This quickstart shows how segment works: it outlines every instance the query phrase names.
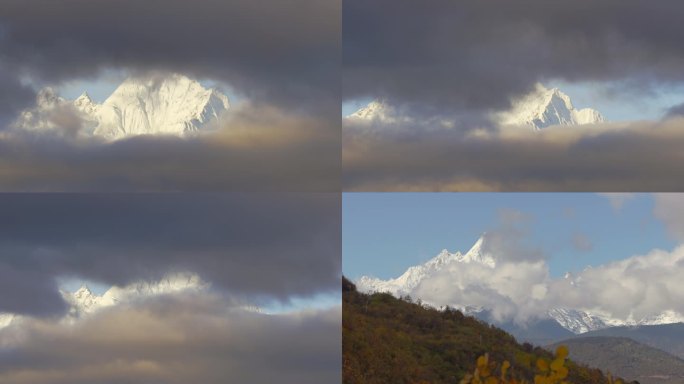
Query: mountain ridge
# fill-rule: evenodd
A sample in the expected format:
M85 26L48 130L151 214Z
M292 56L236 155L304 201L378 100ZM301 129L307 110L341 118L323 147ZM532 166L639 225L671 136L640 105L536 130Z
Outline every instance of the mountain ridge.
M103 103L99 104L93 101L86 90L76 100L68 100L58 95L54 89L47 87L38 92L35 107L23 111L15 123L16 127L27 130L49 130L64 125L65 115L72 114L71 120L81 120L70 124L81 124L80 131L87 135L106 139L111 141L138 135L168 135L183 136L214 129L230 106L228 97L216 89L203 87L199 82L181 74L170 74L165 76L139 77L131 77L122 82Z
M501 126L526 126L538 131L554 126L573 126L602 123L606 121L605 117L596 109L590 108L576 109L569 96L557 88L549 89L538 83L532 92L512 101L510 110L496 112L492 116L493 120ZM364 123L378 122L384 124L411 123L415 122L411 117L403 115L385 100L377 99L344 117L353 121ZM439 119L434 122L439 126L450 128L454 126L454 122Z
M473 263L487 269L495 270L497 266L496 255L491 254L486 247L487 235L483 234L465 254L458 252L452 253L445 249L436 256L422 264L411 266L402 274L398 277L385 280L368 276L362 276L355 282L360 292L387 292L397 297L410 296L416 299L420 299L425 303L439 307L447 303L434 304L426 297L421 297L419 290L422 284L437 276L443 279L451 273L449 268L459 268L459 263ZM678 313L668 310L656 315L636 320L632 319L622 320L576 308L568 308L559 307L550 309L536 318L529 320L532 325L550 318L561 326L574 334L581 334L611 327L620 326L653 325L678 323L684 320ZM488 316L487 321L496 323L490 312L497 308L487 308L472 302L448 302L449 306L460 310L469 315L477 315L483 311ZM511 325L508 329L517 336L530 334L525 327L515 327ZM575 278L570 274L566 274L565 279L571 287L581 283L581 278ZM505 324L508 319L504 319L501 324Z

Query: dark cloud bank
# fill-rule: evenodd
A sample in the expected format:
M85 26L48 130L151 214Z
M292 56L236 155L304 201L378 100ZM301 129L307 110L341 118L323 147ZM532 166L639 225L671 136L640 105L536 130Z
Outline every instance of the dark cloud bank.
M341 271L340 199L338 194L141 194L137 195L49 194L5 195L0 200L0 311L39 315L60 314L64 309L64 304L59 296L56 279L60 277L75 277L121 286L141 279L150 280L158 279L169 273L182 272L196 272L216 289L253 300L271 299L286 300L296 296L308 296L337 290Z
M341 2L333 0L249 1L104 0L100 1L68 0L58 3L40 0L32 2L10 0L0 3L0 166L0 191L236 191L269 190L338 192L340 175L340 132ZM248 105L230 111L231 119L214 134L187 140L159 137L139 137L111 144L76 138L82 122L69 111L55 111L62 134L14 132L9 128L19 112L33 103L34 91L19 80L28 78L38 84L60 85L72 80L97 79L110 69L135 75L176 72L229 85L239 95L249 100Z
M613 90L615 94L630 98L647 97L656 88L683 83L684 51L680 43L684 29L677 17L684 9L682 2L668 0L652 3L636 0L580 1L504 0L469 1L350 1L343 5L343 99L348 100L365 97L382 98L412 119L413 123L363 123L348 118L343 124L343 189L357 191L451 190L554 191L675 191L684 188L681 168L684 127L680 106L675 106L659 121L604 124L580 127L561 127L541 133L505 130L492 120L492 112L509 109L511 99L532 91L536 83L557 80L569 82L598 82ZM455 126L449 129L439 126L434 116L455 120Z
M102 69L121 68L140 71L159 70L180 72L202 78L207 77L225 81L252 99L301 108L316 100L338 105L340 54L340 2L311 0L265 1L255 2L244 0L231 1L213 0L186 1L180 0L98 0L65 0L58 4L48 0L39 0L29 3L19 0L7 0L0 5L0 59L19 72L52 82L98 75Z
M100 192L105 191L125 192L136 191L262 191L329 192L340 191L340 141L339 124L314 116L304 116L272 107L256 107L246 106L230 113L228 120L215 132L187 138L156 136L141 136L110 142L74 137L80 128L64 123L54 132L8 132L3 136L0 131L0 190L17 192L30 191ZM68 111L64 111L65 121L79 124L78 117Z
M633 85L666 84L684 79L681 69L684 62L684 52L680 43L684 30L677 17L684 9L684 5L675 0L660 1L655 4L638 0L609 0L598 3L590 0L562 1L525 0L512 2L501 0L467 0L461 1L433 0L421 2L410 0L385 0L373 1L351 0L344 3L343 15L344 99L366 96L383 97L398 104L406 103L425 108L432 106L442 109L500 109L506 107L511 96L521 95L532 90L536 82L551 79L562 79L568 81L626 81Z
M336 383L341 379L341 314L339 308L322 311L280 315L266 315L246 312L227 307L224 302L210 295L147 299L144 303L116 306L102 311L75 324L63 324L35 319L28 319L0 330L0 381L9 384L113 384L139 382L167 383L171 384L245 382L260 384L275 383Z

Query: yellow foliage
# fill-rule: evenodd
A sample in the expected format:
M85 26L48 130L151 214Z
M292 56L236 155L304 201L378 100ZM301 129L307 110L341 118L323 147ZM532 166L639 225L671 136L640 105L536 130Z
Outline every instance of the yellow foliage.
M492 373L496 367L496 362L489 362L489 355L485 354L477 359L475 371L471 374L467 374L460 382L460 384L529 384L524 380L520 380L516 378L507 378L508 371L511 366L510 362L504 361L500 367L500 377L493 376ZM569 384L565 379L568 374L568 370L565 366L565 362L568 355L568 349L564 345L557 348L554 360L550 362L546 359L540 357L536 362L536 366L539 373L534 376L534 384ZM610 384L622 384L621 381L612 382L609 375Z

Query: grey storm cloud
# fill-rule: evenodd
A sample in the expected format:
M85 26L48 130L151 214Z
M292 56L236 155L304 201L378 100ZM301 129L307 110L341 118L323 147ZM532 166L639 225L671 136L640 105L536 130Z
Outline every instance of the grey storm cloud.
M156 191L289 191L334 192L340 189L340 149L339 116L336 123L326 118L304 115L274 107L246 105L235 109L221 127L214 132L190 138L155 136L139 136L113 142L104 142L77 136L82 123L71 107L51 111L51 121L59 126L51 131L7 131L0 135L0 190L7 192L43 191L90 192L112 191L121 192Z
M529 130L472 131L466 134L459 130L427 128L418 125L415 130L392 130L390 126L374 131L346 120L343 131L343 189L349 191L599 191L610 192L623 190L636 191L678 191L684 188L681 165L684 155L681 149L684 141L684 118L668 118L661 121L602 124L553 129L537 132Z
M38 315L58 314L64 305L57 290L57 279L73 277L121 286L134 281L158 279L169 273L186 272L196 273L218 290L243 295L248 298L286 301L295 296L307 296L337 290L341 271L340 194L279 193L233 193L229 194L5 194L0 199L0 311Z
M528 245L525 241L530 231L529 224L535 220L532 216L517 210L507 209L503 209L498 212L498 220L497 225L487 231L484 237L483 251L495 255L499 259L508 262L514 262L525 261L534 262L547 259L547 254L542 250Z
M35 100L35 93L30 87L23 84L20 81L9 69L2 65L0 60L0 131L12 121L19 111L30 106Z
M164 70L185 73L196 77L218 79L226 82L251 99L300 108L323 105L337 111L339 104L339 82L341 27L341 2L332 0L270 0L255 2L247 0L230 1L214 0L185 1L181 0L67 0L57 3L47 0L32 1L8 0L0 3L0 61L17 68L17 72L45 82L58 83L66 80L95 77L106 69L126 69L130 71Z
M241 382L250 383L338 383L341 376L341 315L339 307L328 310L276 315L252 313L230 307L225 301L211 295L176 295L168 298L150 298L140 303L118 305L96 313L74 324L68 324L28 318L0 330L0 381L9 384L53 384L159 382L172 384Z
M30 192L273 191L335 192L340 190L340 122L341 2L334 0L290 0L242 1L202 0L189 2L184 0L66 0L59 3L41 0L30 2L10 0L0 2L0 190L4 192ZM57 129L18 130L13 125L21 110L29 107L35 96L33 88L48 85L58 88L72 81L85 81L109 76L112 72L130 76L149 76L161 73L177 73L227 86L245 102L231 109L228 120L213 133L185 139L156 136L138 137L107 143L79 134L83 123L73 108L55 108L46 116Z
M398 106L410 106L416 114L431 114L448 112L502 110L508 106L511 98L531 91L536 83L548 80L617 82L628 89L642 91L654 85L683 81L684 51L681 44L684 28L679 18L684 6L679 0L666 0L655 3L638 0L610 0L598 2L589 0L557 1L533 0L511 1L502 0L426 1L402 0L381 0L377 1L349 0L343 4L343 96L345 100L364 97L383 98Z

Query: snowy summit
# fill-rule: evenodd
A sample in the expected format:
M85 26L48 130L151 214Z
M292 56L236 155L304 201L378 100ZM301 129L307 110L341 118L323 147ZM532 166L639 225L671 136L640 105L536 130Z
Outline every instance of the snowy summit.
M111 140L140 135L154 135L159 134L181 136L211 129L213 124L219 122L224 112L231 107L226 95L215 89L207 89L198 82L180 74L173 74L164 77L130 78L125 81L101 104L94 102L85 91L77 100L67 100L59 96L50 88L43 89L38 94L36 106L23 112L15 125L21 129L36 130L54 129L64 122L63 114L67 111L80 118L82 133Z
M494 275L511 266L496 262L500 256L492 253L486 245L487 236L483 234L465 255L460 252L451 253L445 249L436 256L423 264L409 267L400 277L384 280L364 275L355 282L358 289L362 292L384 292L400 297L408 295L431 305L447 305L459 309L468 314L475 314L479 312L497 310L486 305L496 305L497 301L494 296L487 296L487 294L500 295L491 289L482 289L482 281L476 281L475 285L464 283L441 285L441 289L458 289L457 295L442 291L436 293L440 298L457 297L462 301L441 302L433 300L435 292L424 288L431 286L431 282L440 281L462 282L463 274L478 270L485 272L481 275ZM684 322L684 316L677 312L670 310L645 318L624 320L611 317L599 311L587 310L583 308L552 308L542 316L548 319L552 319L566 329L576 334L616 326L658 325ZM566 274L565 279L570 287L577 287L582 284L581 278L576 278L570 274ZM479 292L474 296L463 295L469 288ZM481 302L470 302L463 297L477 297Z
M557 88L548 89L539 83L533 92L513 102L511 110L498 114L500 124L506 125L529 126L536 130L540 130L555 125L579 125L600 123L606 120L597 110L589 108L579 109L575 109L568 95L564 93Z
M512 102L512 108L507 111L495 113L493 117L496 122L503 126L526 126L536 130L540 130L553 126L572 126L605 122L606 120L602 114L593 108L575 109L569 96L556 88L548 89L539 83L533 92L519 99ZM363 124L378 122L384 124L411 123L415 121L409 116L402 115L397 109L390 105L385 101L375 100L346 117L349 121ZM447 128L455 127L455 122L439 119L435 121L440 126Z

